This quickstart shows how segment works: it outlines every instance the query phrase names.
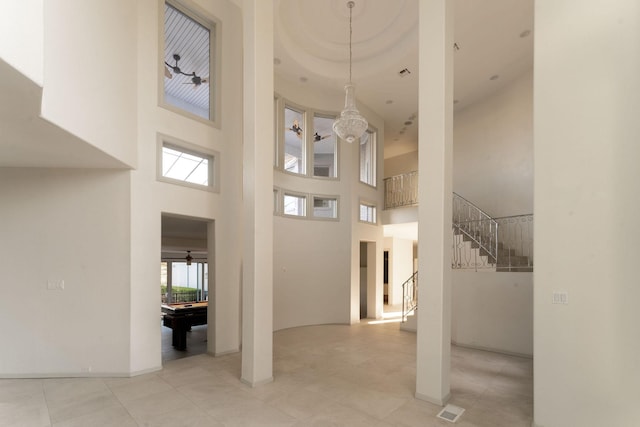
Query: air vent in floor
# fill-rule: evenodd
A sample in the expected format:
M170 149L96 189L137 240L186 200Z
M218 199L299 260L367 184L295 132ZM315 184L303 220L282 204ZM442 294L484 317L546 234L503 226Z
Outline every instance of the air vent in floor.
M465 409L454 405L448 404L440 412L437 417L450 422L455 423L460 417L464 413Z

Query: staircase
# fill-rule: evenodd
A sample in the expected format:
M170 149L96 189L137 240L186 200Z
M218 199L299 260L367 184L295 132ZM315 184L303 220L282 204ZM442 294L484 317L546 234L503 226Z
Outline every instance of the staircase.
M453 236L452 269L473 269L477 271L515 272L533 272L533 214L493 218L471 202L453 192L452 203L453 207L452 228ZM385 178L385 210L418 205L418 171Z
M517 272L533 272L533 214L496 218L492 218L475 205L454 192L453 197L453 217L452 221L453 241L452 268L457 269L474 269L478 271Z

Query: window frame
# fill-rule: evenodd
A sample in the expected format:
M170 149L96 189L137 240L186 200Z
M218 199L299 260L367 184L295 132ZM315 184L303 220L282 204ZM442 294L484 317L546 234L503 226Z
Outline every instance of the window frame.
M315 220L326 221L340 221L340 213L339 215L340 207L340 197L337 195L311 194L310 197L310 209L311 213L310 218ZM335 217L324 217L315 215L315 199L320 199L335 200Z
M191 143L163 134L157 133L157 156L156 179L161 182L173 184L216 193L220 193L219 181L220 167L219 169L220 153L214 150L209 150ZM208 159L208 185L203 185L189 182L169 177L163 176L163 148L166 147L188 154Z
M309 169L307 136L307 132L303 129L307 129L308 113L304 108L284 100L284 103L278 105L278 109L282 111L279 122L278 127L280 130L280 140L278 145L281 149L277 151L279 156L278 161L280 165L279 169L283 172L295 176L308 176ZM293 172L285 169L285 158L286 154L285 136L286 132L285 127L285 109L289 109L302 115L302 123L301 153L300 158L303 163L302 166L303 173Z
M274 107L276 111L274 112L276 129L276 139L274 143L274 169L286 174L299 177L321 180L340 181L340 168L341 160L339 138L335 134L335 143L334 148L335 158L334 162L335 166L335 177L316 176L314 173L315 168L313 132L308 132L305 130L314 128L314 117L329 118L336 118L339 113L320 110L294 103L275 93ZM288 108L302 114L303 118L302 128L303 130L303 137L302 139L304 152L303 156L305 173L299 173L287 171L284 167L285 149L285 109Z
M359 199L358 210L358 220L360 223L372 225L378 225L378 210L377 203L376 203L361 199L360 201ZM363 220L361 217L361 209L364 205L368 208L373 208L373 212L375 217L373 221Z
M220 32L221 24L220 20L213 16L203 9L192 3L187 4L178 0L158 0L159 6L159 41L158 88L158 106L177 114L220 129L220 95L221 55L222 49ZM171 104L165 100L164 77L165 66L164 62L165 54L165 4L174 8L198 24L209 30L209 119L175 105Z
M281 215L284 217L302 219L309 219L309 210L308 206L309 202L309 194L283 189L280 191L281 197ZM294 215L286 213L285 208L285 199L287 196L300 198L304 199L304 203L302 205L304 208L304 215Z
M362 180L362 168L363 162L361 145L359 140L358 153L358 179L361 184L377 189L378 187L377 183L378 177L378 130L372 127L370 127L364 132L374 135L373 142L374 142L374 146L371 152L374 157L372 161L373 184Z
M334 134L334 158L333 162L334 172L334 176L324 176L315 174L316 165L315 156L315 138L314 140L315 130L314 130L314 134L309 136L308 139L310 141L309 154L309 174L311 178L325 180L338 180L339 176L339 137L332 131L333 136ZM309 109L308 113L310 116L310 125L306 126L309 129L315 129L315 118L331 119L335 120L337 114L328 113L324 113L314 109Z

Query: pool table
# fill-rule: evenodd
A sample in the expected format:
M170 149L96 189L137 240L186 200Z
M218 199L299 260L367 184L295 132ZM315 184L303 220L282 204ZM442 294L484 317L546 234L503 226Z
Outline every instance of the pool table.
M207 315L208 301L201 301L199 302L162 304L161 309L164 314L163 319L163 325L172 329L172 345L179 350L186 350L186 335L192 326L207 324Z

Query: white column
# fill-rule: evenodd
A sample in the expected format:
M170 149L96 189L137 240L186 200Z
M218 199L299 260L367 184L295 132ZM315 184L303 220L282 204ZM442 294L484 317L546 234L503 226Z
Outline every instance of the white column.
M242 381L252 386L272 381L273 289L273 142L274 128L273 105L274 88L273 77L273 0L243 0L244 63L243 114L244 121L243 178L244 217L242 308L243 312L242 337Z
M419 145L419 248L418 252L419 276L417 347L416 397L443 406L450 397L451 275L451 198L452 194L453 50L453 4L448 0L420 0L419 5Z

